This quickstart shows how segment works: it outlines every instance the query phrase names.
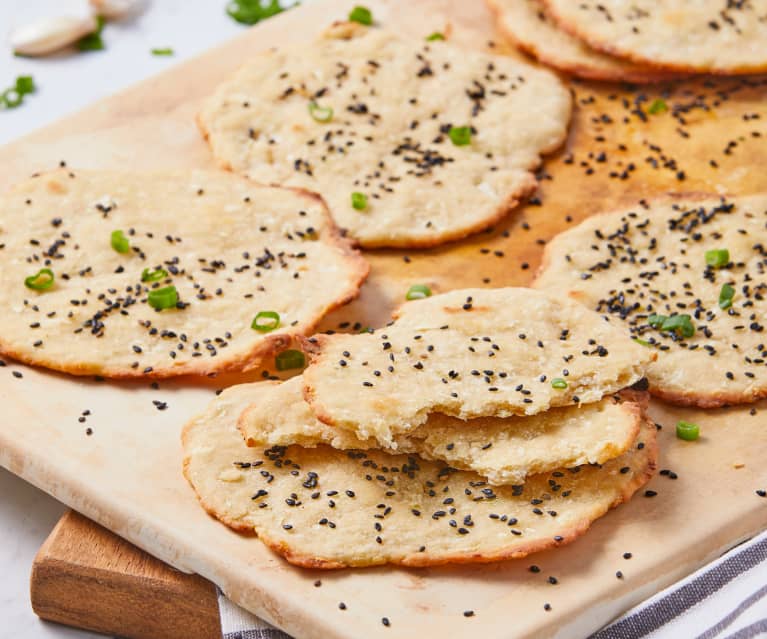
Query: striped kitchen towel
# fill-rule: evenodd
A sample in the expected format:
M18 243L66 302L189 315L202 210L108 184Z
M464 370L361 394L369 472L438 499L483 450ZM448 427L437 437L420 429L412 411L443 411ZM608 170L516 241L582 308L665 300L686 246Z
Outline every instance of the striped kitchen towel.
M749 639L767 636L767 531L753 539L733 549L715 561L639 605L591 636L590 639ZM223 594L219 592L219 602L223 639L291 639L288 635L231 603Z

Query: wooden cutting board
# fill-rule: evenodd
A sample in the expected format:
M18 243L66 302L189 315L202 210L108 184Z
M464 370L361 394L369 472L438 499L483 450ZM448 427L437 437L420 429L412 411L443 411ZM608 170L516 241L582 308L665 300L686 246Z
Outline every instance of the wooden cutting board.
M182 424L206 405L217 388L256 377L163 381L157 390L142 382L111 383L69 377L11 363L0 371L0 463L144 550L179 569L200 574L221 587L234 601L299 638L464 636L519 637L585 637L630 606L767 526L767 502L754 492L767 487L767 404L710 411L679 409L653 401L650 414L660 424L661 468L674 470L678 479L659 474L648 486L657 496L636 498L597 522L583 538L564 548L538 554L534 559L487 565L422 569L382 568L324 573L291 567L252 538L238 535L205 515L182 476L179 434ZM359 300L327 317L322 329L337 329L342 321L381 326L412 283L428 283L436 292L464 286L528 285L547 239L589 215L668 190L744 193L767 190L767 87L762 79L739 79L696 80L638 91L618 86L571 82L576 107L567 146L545 162L537 196L496 227L464 241L424 252L367 251L373 272ZM212 167L210 155L193 123L200 101L222 77L261 49L315 36L320 27L346 15L355 0L331 0L307 4L260 24L237 39L0 150L0 188L64 160L73 168L154 168ZM377 22L417 38L452 25L451 41L460 46L508 51L496 44L491 18L482 3L459 0L369 0ZM695 443L677 441L672 431L679 418L700 423L703 436ZM647 117L647 102L662 96L674 110ZM167 410L157 411L152 400L167 401ZM91 411L86 424L77 419L86 408ZM532 562L541 567L540 574L527 569Z
M156 559L74 511L69 511L63 515L35 557L30 580L30 596L33 611L43 619L101 633L132 639L215 639L221 636L219 613L215 585L199 576L183 573Z

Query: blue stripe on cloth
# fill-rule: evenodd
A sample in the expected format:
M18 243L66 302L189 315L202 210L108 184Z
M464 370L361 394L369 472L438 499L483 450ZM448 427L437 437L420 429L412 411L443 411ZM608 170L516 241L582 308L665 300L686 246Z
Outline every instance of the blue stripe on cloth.
M767 618L758 621L748 626L741 629L725 638L726 639L750 639L767 634Z
M744 600L730 613L719 622L700 635L697 639L712 639L718 635L729 626L744 612L767 595L767 584Z
M703 572L697 577L649 605L591 635L590 639L639 639L658 629L701 601L709 597L744 572L767 560L767 537L741 551L736 551L719 564Z

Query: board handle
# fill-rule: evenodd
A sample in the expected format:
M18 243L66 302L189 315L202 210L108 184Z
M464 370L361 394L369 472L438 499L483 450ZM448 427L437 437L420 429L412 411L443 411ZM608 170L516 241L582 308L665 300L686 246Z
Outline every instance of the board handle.
M144 552L81 515L71 510L64 514L41 547L34 560L30 580L31 609L42 619L97 632L133 639L220 639L221 632L216 591L213 584L199 576L182 573Z

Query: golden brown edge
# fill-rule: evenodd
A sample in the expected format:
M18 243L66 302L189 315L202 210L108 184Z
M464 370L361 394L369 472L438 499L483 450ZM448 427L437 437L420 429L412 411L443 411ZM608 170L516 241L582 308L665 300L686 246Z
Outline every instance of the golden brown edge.
M606 69L577 63L566 63L545 54L537 47L518 38L514 32L510 29L498 0L484 0L493 14L496 27L503 37L529 56L548 66L583 79L610 82L624 82L640 84L655 84L684 78L685 74L667 71L648 65L639 64L618 58L619 62L634 66L612 72ZM595 53L604 55L604 52L594 50Z
M647 65L669 73L686 74L707 74L724 76L757 74L767 72L767 59L763 65L750 66L742 65L729 68L698 67L681 63L661 62L644 57L632 52L626 51L609 42L603 41L584 32L566 21L554 8L550 0L542 0L548 13L555 19L559 27L573 36L579 39L595 50L640 65Z
M692 406L708 409L740 404L746 404L767 398L767 387L754 389L749 393L735 393L723 391L715 393L704 394L696 392L665 389L653 381L652 376L648 374L649 392L653 396L678 406ZM576 230L584 221L600 217L607 218L625 212L622 210L613 210L593 214L577 225L558 234L547 243L544 249L540 264L529 287L544 291L547 289L537 287L540 277L550 266L552 253L556 250L558 239L570 232ZM689 192L670 192L658 194L651 199L651 203L675 202L684 201L702 201L733 197L726 194L693 191ZM578 294L569 290L568 297L578 301Z
M518 207L522 200L532 194L539 186L533 172L543 164L543 157L553 152L565 143L569 133L569 125L572 118L572 96L570 96L570 112L567 124L560 139L539 151L537 159L529 166L518 170L526 172L525 180L515 192L508 193L502 203L489 215L448 232L426 238L417 238L408 240L378 241L366 241L355 237L355 241L361 248L368 249L390 248L397 249L427 249L463 239L480 232L502 220ZM211 133L203 116L204 107L195 114L195 122L203 138L206 142L217 165L224 170L240 175L228 161L217 154L210 140ZM332 28L341 28L349 24L342 22L333 24L325 34L332 33ZM215 92L208 96L208 100L214 96ZM270 186L280 186L278 183Z
M328 313L350 302L358 296L362 285L369 274L370 266L351 240L343 235L333 219L325 202L320 195L304 189L289 187L267 187L282 189L312 200L320 206L328 224L327 242L340 250L353 270L351 285L338 297L327 305L320 313L307 319L302 326L286 332L266 336L248 351L220 359L214 364L192 362L176 367L154 367L150 373L144 373L143 369L136 369L105 366L99 367L82 364L61 366L54 361L43 357L31 357L15 349L0 335L0 354L22 363L79 376L92 375L121 380L138 379L161 379L186 375L205 376L228 372L246 372L259 367L264 360L283 350L300 337L310 334ZM247 180L244 176L232 174L236 179ZM254 182L255 188L267 188ZM53 171L47 174L55 174L59 171Z

